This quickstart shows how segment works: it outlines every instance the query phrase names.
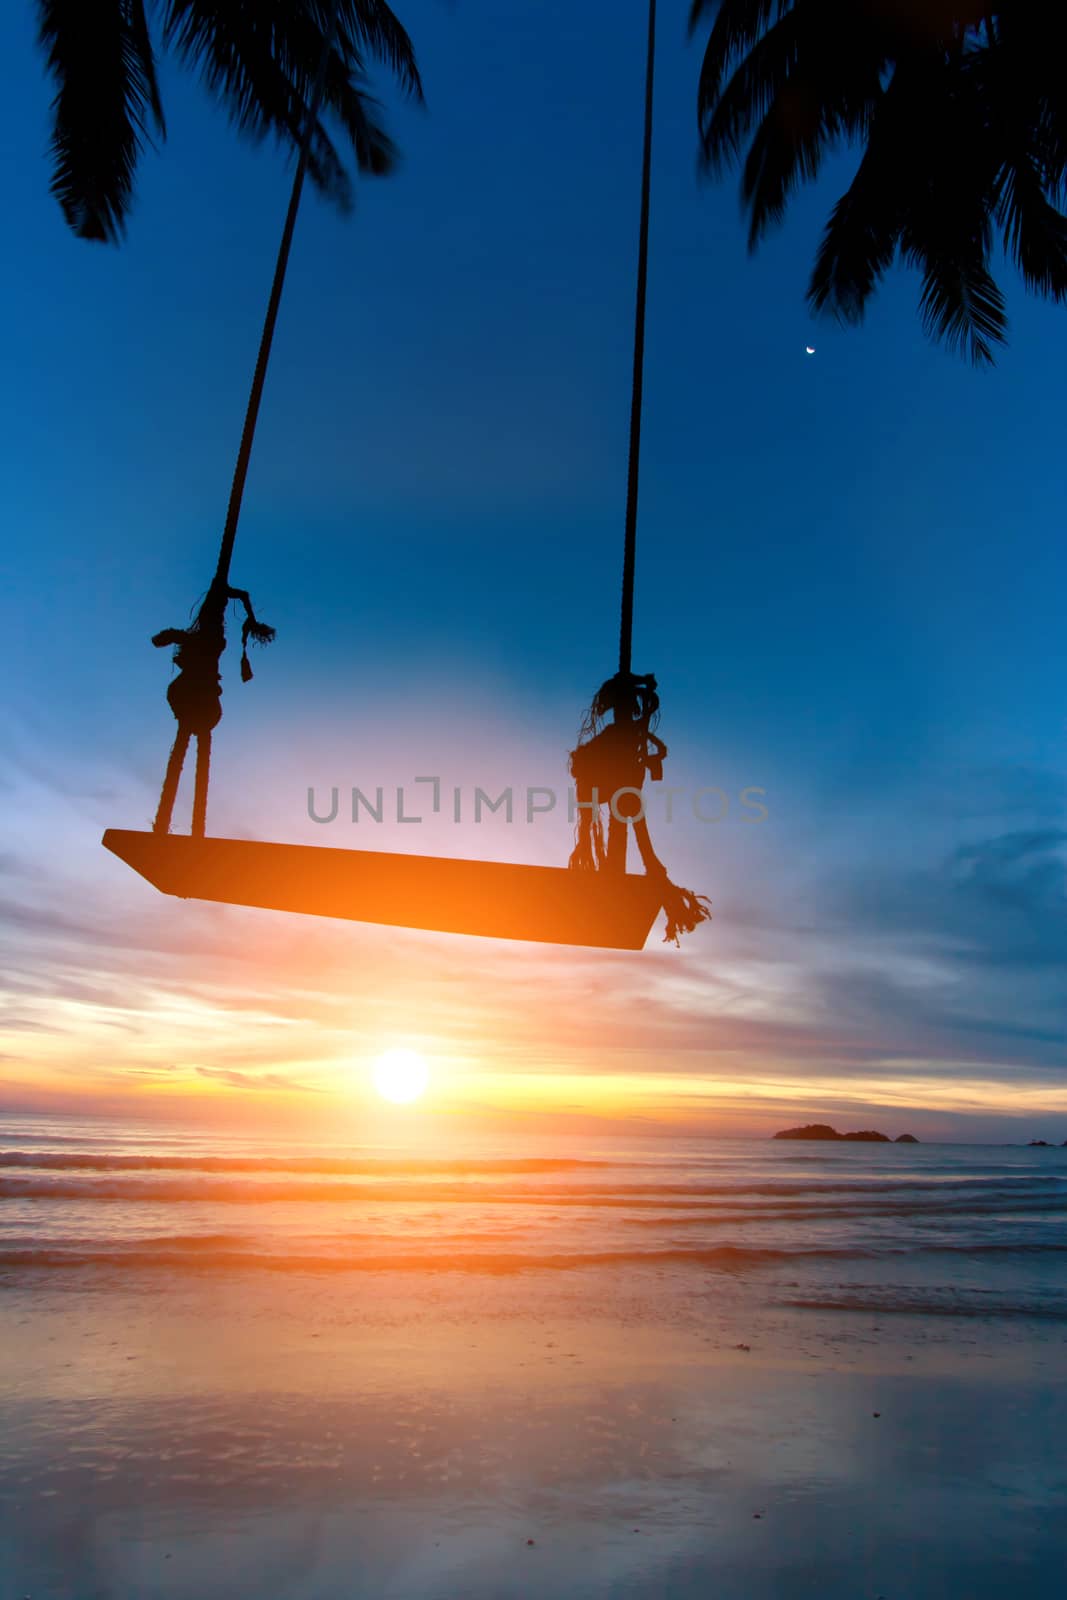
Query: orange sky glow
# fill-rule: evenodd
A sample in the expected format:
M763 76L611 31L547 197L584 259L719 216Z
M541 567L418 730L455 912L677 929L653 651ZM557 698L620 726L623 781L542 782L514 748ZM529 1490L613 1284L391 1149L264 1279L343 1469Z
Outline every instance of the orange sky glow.
M676 950L653 935L642 953L603 952L441 936L164 899L99 847L103 825L137 820L144 796L116 800L104 772L99 794L68 796L57 785L24 778L14 848L26 857L55 858L62 893L28 881L9 958L10 992L0 1023L0 1108L139 1115L225 1124L334 1129L340 1139L442 1137L451 1129L691 1129L712 1134L765 1136L782 1126L817 1120L932 1138L1055 1138L1045 1119L1067 1117L1067 1088L998 1039L925 1021L924 1009L953 1000L957 975L937 953L861 932L788 927L811 914L785 875L773 885L777 925L753 914L760 862L737 860L743 832L692 872L681 833L676 844L686 875L713 883L716 919ZM240 837L242 814L258 834L340 844L309 824L297 828L279 800L256 802L270 787L221 786L219 831ZM373 1086L373 1062L396 1046L421 1051L431 1067L430 1089L414 1107L384 1107ZM547 835L484 828L476 840L480 855L565 860L571 831L564 815ZM907 986L916 1014L858 1009L834 978L840 969L875 995L888 976ZM419 848L455 852L457 839L426 834ZM395 849L387 829L372 842Z

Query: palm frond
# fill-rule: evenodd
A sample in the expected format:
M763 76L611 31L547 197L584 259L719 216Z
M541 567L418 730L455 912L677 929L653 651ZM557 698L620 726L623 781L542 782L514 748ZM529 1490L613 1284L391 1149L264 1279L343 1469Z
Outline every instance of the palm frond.
M808 302L816 312L828 312L844 322L857 323L863 319L869 300L895 258L902 223L896 167L883 161L879 149L869 147L849 188L834 207L820 244L808 289Z
M292 31L279 0L248 7L221 7L213 0L166 0L163 13L163 43L187 65L199 71L207 89L222 103L239 130L258 138L272 132L299 137L304 100L313 78L319 56L307 51L302 60L293 61L287 35ZM323 37L321 29L310 17L309 37L318 39L320 53Z
M991 365L994 345L1005 343L1007 323L1003 296L988 267L993 241L991 183L980 159L963 166L949 146L943 144L935 150L927 172L909 182L900 245L903 259L923 272L919 309L924 331L968 357L976 365Z
M1003 231L1006 245L1020 269L1028 288L1056 300L1067 298L1067 219L1048 199L1043 178L1034 161L1025 151L1005 163L997 179L997 221Z
M420 102L424 99L423 87L412 42L407 32L385 0L341 0L339 16L339 33L350 55L357 58L362 52L357 48L357 43L389 69L404 92Z
M712 20L697 96L702 164L713 172L740 161L750 248L784 215L797 189L817 176L829 151L853 141L862 147L854 181L832 210L815 261L807 295L814 310L857 322L898 254L922 272L920 312L926 331L986 365L1006 333L1005 301L989 267L996 222L1030 289L1067 299L1067 214L1067 124L1067 100L1060 83L1063 50L1048 47L1061 37L1067 50L1067 12L1051 17L1045 0L941 0L899 5L884 0L691 0L690 27Z
M332 112L346 132L359 171L372 176L384 176L394 170L398 159L397 148L385 130L380 104L366 90L363 56L358 42L346 32L345 18L342 14L338 20L337 37L328 62L322 103L323 107L312 142L309 167L313 180L318 181L313 163L327 152L338 158L324 126L324 116ZM293 43L308 58L322 51L322 36L305 17L298 14L293 19ZM342 5L342 13L353 8Z
M698 116L702 122L718 100L723 81L747 52L751 50L772 24L792 8L794 0L692 0L689 17L689 32L691 37L707 16L715 14L702 62L698 93Z
M1017 264L1029 289L1057 300L1067 296L1067 220L1062 213L1067 196L1067 115L1056 52L1067 49L1067 19L1043 7L1038 15L1029 0L1021 0L1016 9L1008 13L987 48L975 54L968 69L973 91L983 104L993 172L991 185L995 217L1007 250Z
M1049 5L1046 0L1013 0L1012 7L1000 10L992 47L983 53L986 90L990 103L998 108L998 123L1004 119L1000 108L1006 108L1013 125L1009 143L1018 151L1018 128L1027 129L1026 143L1040 172L1050 201L1062 201L1067 159L1067 98L1063 90L1063 62L1067 55L1067 8Z
M909 95L898 120L906 119L912 154L905 162L904 223L899 237L903 259L923 274L919 308L923 329L981 366L993 364L993 346L1006 343L1007 320L1003 295L990 270L1002 130L989 100L986 76L987 52L974 50L952 53L938 65L927 63L908 82Z
M339 71L335 82L332 62L327 91L330 106L345 130L354 153L359 170L371 176L385 176L395 170L399 159L397 148L385 128L379 103L365 91L353 85L350 74Z
M211 93L223 103L239 130L258 140L270 135L291 146L300 143L330 19L330 8L311 0L261 0L253 7L222 11L216 0L165 0L164 41L185 62L197 69ZM340 156L326 129L325 119L332 111L345 129L358 169L373 176L387 173L395 165L396 149L384 129L378 105L364 92L364 47L386 59L408 92L421 98L421 86L410 41L389 7L380 0L341 0L336 38L329 57L323 106L309 145L308 170L311 181L344 209L351 203L351 187Z
M712 106L702 102L702 155L705 169L716 170L737 159L747 144L742 177L742 203L750 218L749 248L753 250L771 225L781 221L794 190L817 177L826 156L844 141L865 136L882 92L885 54L880 32L859 9L842 18L833 3L825 6L796 4L750 47Z
M796 70L803 46L803 20L792 10L766 32L742 58L724 86L719 80L711 90L707 87L702 73L698 99L698 110L702 160L708 171L720 171L739 157L749 132L764 119Z
M166 135L151 45L142 0L38 0L39 35L46 52L48 69L57 86L53 104L53 173L51 188L70 227L83 239L114 243L122 236L132 201L136 166L151 125L162 136Z
M793 79L779 95L752 138L742 173L742 200L750 215L749 248L753 250L769 227L783 219L789 199L799 186L816 178L826 156L850 138L860 136L869 128L880 98L879 73L872 73L865 79L860 69L837 60L827 60L819 77Z
M927 333L968 356L975 366L992 365L994 358L992 345L1006 343L1007 321L1003 295L978 254L953 261L943 253L923 253L905 248L905 257L925 269L919 306L922 325Z

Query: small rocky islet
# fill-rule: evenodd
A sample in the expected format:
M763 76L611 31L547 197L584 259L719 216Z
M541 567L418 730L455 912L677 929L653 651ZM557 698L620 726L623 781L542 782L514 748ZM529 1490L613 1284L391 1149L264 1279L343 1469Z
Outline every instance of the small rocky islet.
M815 1123L796 1128L783 1130L773 1135L774 1139L814 1140L852 1142L890 1142L916 1144L920 1142L915 1136L907 1133L897 1136L895 1140L884 1133L873 1130L864 1130L842 1133L827 1124Z

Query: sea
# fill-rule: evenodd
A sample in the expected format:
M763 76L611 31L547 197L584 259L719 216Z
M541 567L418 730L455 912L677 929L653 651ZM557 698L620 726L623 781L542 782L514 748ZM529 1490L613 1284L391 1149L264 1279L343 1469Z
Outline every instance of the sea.
M0 1118L0 1600L263 1600L820 1600L1060 1599L1067 1537L1063 1442L1067 1418L1067 1148L696 1139L668 1134L463 1136L426 1114L405 1124L406 1147L86 1119Z
M363 1273L529 1274L595 1268L629 1275L662 1268L752 1280L797 1309L1067 1321L1067 1148L636 1137L509 1137L461 1148L450 1134L446 1154L384 1146L298 1144L282 1139L95 1119L40 1119L21 1115L0 1118L0 1288L37 1284L149 1283L162 1274Z

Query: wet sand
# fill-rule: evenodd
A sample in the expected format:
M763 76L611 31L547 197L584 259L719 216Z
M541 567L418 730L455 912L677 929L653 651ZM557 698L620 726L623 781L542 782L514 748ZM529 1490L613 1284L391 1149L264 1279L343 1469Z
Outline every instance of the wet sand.
M356 1281L295 1273L252 1273L231 1281L170 1275L138 1284L26 1284L0 1291L0 1600L107 1600L131 1597L448 1600L522 1596L827 1600L1060 1597L1067 1542L1067 1344L1062 1323L798 1311L733 1273L599 1270L478 1278L457 1274L367 1274Z

